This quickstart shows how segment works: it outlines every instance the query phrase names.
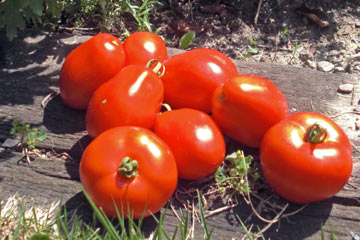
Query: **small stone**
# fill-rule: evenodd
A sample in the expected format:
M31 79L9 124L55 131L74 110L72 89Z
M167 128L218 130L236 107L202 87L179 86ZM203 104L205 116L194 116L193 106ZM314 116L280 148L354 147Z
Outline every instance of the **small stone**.
M355 27L356 27L360 28L360 20L358 19L356 19L355 22Z
M305 61L307 65L313 69L316 69L317 65L315 61L309 60L307 60Z
M335 67L334 64L331 63L326 61L321 61L317 63L317 69L321 71L328 72L332 71L332 69L333 71Z
M348 53L347 52L345 49L341 49L343 50L340 50L340 54L344 56Z
M331 50L329 53L330 56L337 56L341 53L337 50Z
M338 66L334 68L334 72L345 72L345 68L341 66Z
M348 43L347 46L347 50L351 52L356 52L356 51L358 48L358 44L354 43Z
M347 84L341 84L338 89L338 92L346 94L348 94L352 93L352 92L354 88L353 84L349 84L349 83Z

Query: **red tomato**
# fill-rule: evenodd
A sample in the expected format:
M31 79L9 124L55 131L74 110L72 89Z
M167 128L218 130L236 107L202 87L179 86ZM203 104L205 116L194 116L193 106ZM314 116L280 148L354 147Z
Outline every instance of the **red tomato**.
M213 94L212 105L212 109L213 117L223 133L241 143L251 147L259 147L262 138L269 128L284 118L289 114L288 106L285 98L279 89L269 80L263 77L247 75L239 75L227 81L223 86L218 87Z
M137 127L117 127L109 130L105 132L91 142L84 152L80 164L80 176L81 182L85 190L97 206L104 210L107 215L112 217L116 216L116 211L114 205L114 201L121 215L122 211L126 219L128 216L128 206L133 219L140 218L144 212L145 217L160 210L171 197L176 187L178 178L176 164L172 153L168 146L157 136L149 130Z
M303 112L294 114L275 125L266 133L261 144L260 153L261 165L265 178L272 188L284 198L290 201L298 203L305 203L323 200L329 198L341 190L348 180L351 174L352 168L352 150L351 143L342 129L333 121L327 117L317 113Z
M110 34L103 33L95 36L80 45L71 52L66 58L61 70L59 79L60 91L61 96L64 103L69 106L76 109L86 109L93 93L101 84L108 80L121 70L125 64L125 53L121 41Z
M142 127L150 129L153 127L157 114L160 110L163 99L163 84L158 75L148 68L137 65L130 65L121 70L118 74L98 88L93 95L89 104L86 115L86 126L88 133L91 137L95 137L105 130L115 127L129 125Z
M172 56L169 60L165 62L165 66L166 70L165 74L162 78L164 85L165 102L169 104L173 108L192 108L207 112L211 112L211 97L214 90L230 78L237 75L237 69L233 62L224 54L213 49L207 49L203 48L193 50Z
M168 144L174 155L178 169L179 176L180 178L193 180L205 177L214 172L222 164L225 154L225 144L222 134L217 126L210 116L203 112L197 110L185 108L166 112L159 115L154 126L154 132Z
M157 59L158 61L162 62L167 59L167 49L165 44L163 40L157 35L153 33L149 32L136 32L127 37L124 43L124 48L126 55L126 65L140 65L145 66L147 62L153 59Z

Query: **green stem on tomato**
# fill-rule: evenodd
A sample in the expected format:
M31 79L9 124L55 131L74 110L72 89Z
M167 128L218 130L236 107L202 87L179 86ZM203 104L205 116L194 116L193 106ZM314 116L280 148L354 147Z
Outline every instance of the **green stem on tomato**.
M122 160L122 161L119 168L118 169L118 173L123 176L127 178L131 178L138 175L137 168L138 168L138 164L137 160L134 160L129 157L124 157Z
M324 142L327 136L327 130L319 125L320 124L315 123L307 129L306 133L306 137L305 137L307 142L315 144Z

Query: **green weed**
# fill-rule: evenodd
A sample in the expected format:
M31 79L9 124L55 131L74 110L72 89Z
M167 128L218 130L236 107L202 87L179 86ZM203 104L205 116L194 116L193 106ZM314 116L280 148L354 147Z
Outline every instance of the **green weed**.
M247 52L244 56L244 58L246 58L250 57L259 53L259 50L258 45L263 45L264 43L264 41L260 39L258 40L254 40L254 39L251 35L249 38L249 43L247 47Z
M257 169L251 166L253 159L252 155L244 156L243 152L239 150L239 151L233 153L225 157L224 163L218 168L215 174L215 180L221 189L229 188L241 193L246 193L250 192L252 187L256 182L257 179L259 179L260 175ZM247 183L246 177L249 179Z
M46 139L47 135L46 133L42 131L38 131L37 127L33 127L29 124L24 124L19 121L19 120L14 120L12 123L12 127L10 131L10 134L14 135L19 133L20 137L19 144L21 148L25 148L30 150L35 149L35 145L37 141L43 141Z
M196 35L195 32L191 31L186 33L180 38L179 43L179 48L181 49L185 49L189 47L189 46L193 44L194 39Z

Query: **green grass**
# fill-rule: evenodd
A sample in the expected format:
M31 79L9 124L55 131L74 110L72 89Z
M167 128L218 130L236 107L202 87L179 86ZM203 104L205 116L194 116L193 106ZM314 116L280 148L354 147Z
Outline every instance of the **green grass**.
M176 210L170 203L163 210L161 214L152 216L156 224L153 232L148 237L143 231L144 217L137 220L123 218L122 210L116 209L117 219L110 219L95 205L86 192L83 192L93 211L93 221L84 222L75 212L69 215L66 208L61 207L60 201L52 205L48 209L37 208L27 202L25 198L11 197L6 202L2 201L0 205L0 240L6 240L19 239L42 240L52 239L57 240L98 239L112 240L123 239L127 240L144 239L169 239L199 239L199 235L208 240L213 239L213 233L217 228L209 226L206 216L209 210L206 198L207 192L195 184L194 190L185 210ZM225 161L214 176L212 184L217 187L217 193L228 194L233 197L237 194L245 198L255 212L254 207L251 202L250 196L256 189L256 183L259 178L252 156L245 156L242 151L237 151L226 157ZM244 235L244 239L265 239L264 232L274 223L279 221L286 207L272 220L267 220L267 227L255 230L247 227L243 221L236 214ZM167 213L170 208L179 219L173 231L169 232L165 226ZM337 239L335 235L331 224L329 240ZM321 226L319 239L325 240L325 234ZM202 232L195 232L196 222L201 226Z
M9 199L6 203L2 202L0 206L0 239L19 239L42 240L52 239L59 240L94 239L115 240L128 240L147 239L142 230L143 218L137 220L121 218L121 214L117 209L117 221L111 220L93 203L88 195L84 191L84 194L94 212L94 221L91 223L85 223L81 221L77 215L69 216L66 209L58 209L59 203L54 204L48 209L43 209L28 205L23 198L19 198L15 196ZM167 211L166 208L158 219L154 214L153 217L157 223L156 229L151 235L151 239L184 239L189 239L189 212L185 215L181 214L181 219L173 233L168 233L165 229L164 224ZM210 239L212 232L208 232L203 212L199 211L206 239Z
M93 221L89 223L82 222L76 214L69 216L65 208L59 210L60 201L52 205L48 209L37 208L26 203L25 199L14 196L8 199L7 202L1 202L0 207L0 240L24 239L35 240L46 240L50 239L59 240L76 240L80 239L109 240L123 240L152 239L160 240L164 239L168 240L175 239L193 239L191 233L199 238L202 234L204 239L209 240L213 239L211 234L215 231L215 227L210 230L204 213L202 202L202 197L197 189L198 214L203 233L194 233L191 225L191 221L197 221L191 218L190 210L183 211L179 210L179 221L173 232L168 232L165 228L164 224L168 209L167 207L158 217L152 215L157 224L153 233L149 236L145 236L142 230L143 218L136 220L130 219L126 220L122 218L120 212L117 210L117 221L110 220L100 209L99 210L84 191L84 193L93 210ZM242 220L237 216L243 230L245 232L244 239L266 239L264 235L255 233L248 229ZM334 233L333 226L330 222L330 233L329 240L333 240L337 239ZM325 240L325 234L321 226L319 239Z

